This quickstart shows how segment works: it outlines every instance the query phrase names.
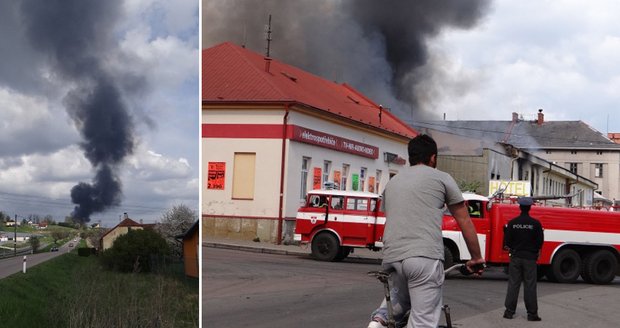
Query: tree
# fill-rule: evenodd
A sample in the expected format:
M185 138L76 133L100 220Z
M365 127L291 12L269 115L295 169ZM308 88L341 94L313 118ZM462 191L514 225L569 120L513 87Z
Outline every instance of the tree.
M60 230L53 230L50 235L54 241L55 245L58 241L68 237L69 236L69 232Z
M99 228L93 228L85 231L81 234L83 239L86 239L88 245L91 247L99 248L100 241L102 237L107 231L109 229Z
M462 180L458 182L458 185L461 191L466 191L476 193L478 189L482 186L482 183L478 181L468 181Z
M156 269L158 261L162 260L165 255L169 254L168 244L161 235L154 231L149 229L138 229L136 230L131 230L126 234L120 236L114 241L113 246L102 253L101 258L104 265L111 269L123 272L150 272Z
M55 220L54 220L52 215L49 214L44 217L43 222L45 222L49 225L54 225L56 224Z
M35 253L37 252L40 245L40 240L38 236L31 236L29 239L29 243L32 248L34 254Z
M198 218L197 212L189 208L188 206L182 204L173 206L173 208L164 213L161 219L161 223L157 224L157 230L165 239L170 247L172 256L182 257L182 241L179 241L176 237L185 234Z

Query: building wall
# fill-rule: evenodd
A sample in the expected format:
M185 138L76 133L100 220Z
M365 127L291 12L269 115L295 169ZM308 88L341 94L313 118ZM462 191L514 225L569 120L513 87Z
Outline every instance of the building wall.
M137 230L138 229L144 229L141 227L137 227L133 226L133 227L122 226L120 227L116 227L108 233L102 238L102 245L103 249L101 250L105 250L112 247L114 242L118 237L127 233L128 233L129 229L129 228Z
M194 232L190 236L186 236L183 241L183 246L184 266L186 275L197 278L199 277L199 267L198 263L199 259L198 255L199 239L198 229L194 229Z
M545 150L533 152L538 156L570 170L570 163L578 163L578 174L598 184L598 190L602 191L602 195L610 200L615 199L620 199L620 152L600 150ZM599 178L595 177L594 172L596 163L603 163L603 177Z
M204 236L212 236L277 242L280 212L280 188L282 157L282 137L273 135L268 138L202 138L202 169L204 173L202 200L202 208ZM388 137L359 126L347 125L330 115L318 115L304 109L290 110L287 120L287 125L301 127L337 137L377 147L379 151L377 159L365 157L289 139L285 139L284 181L282 215L282 234L285 241L292 238L295 216L301 202L301 172L303 157L311 158L306 182L308 191L313 187L313 168L320 168L322 173L325 160L331 161L328 181L334 181L334 171L342 171L343 162L349 165L347 189L351 190L352 174L359 174L362 167L367 168L364 190L368 190L369 177L377 178L377 169L381 170L378 193L389 179L390 173L395 174L405 165L384 162L383 152L395 153L402 158L406 158L408 138ZM257 109L253 108L218 108L214 109L210 107L202 112L203 128L208 128L208 124L259 124L282 125L285 113L284 108ZM254 198L249 200L238 200L232 199L233 164L235 152L247 152L256 153L256 176ZM210 162L226 162L224 190L207 189L208 166Z

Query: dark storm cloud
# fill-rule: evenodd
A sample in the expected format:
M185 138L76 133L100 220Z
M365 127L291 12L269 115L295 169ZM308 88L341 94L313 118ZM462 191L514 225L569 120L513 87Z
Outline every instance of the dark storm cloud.
M41 82L40 73L42 57L39 53L34 51L28 41L24 39L24 28L20 21L19 7L20 1L0 1L0 59L0 87L4 86L16 91L30 94L41 91Z
M64 102L67 110L83 140L80 145L96 172L92 184L81 182L71 190L72 201L77 205L73 213L74 218L88 223L91 214L105 210L109 206L118 205L122 196L121 183L117 171L124 158L132 153L134 147L133 122L123 98L118 78L112 75L106 67L106 56L115 46L112 40L114 24L121 13L121 3L116 1L55 0L50 1L23 1L20 10L27 36L33 48L45 55L55 74L74 87L66 96Z
M387 104L399 115L409 117L411 111L423 112L425 95L419 85L434 74L436 64L429 60L427 42L446 28L470 28L479 22L489 7L489 0L448 0L396 1L356 0L328 1L304 0L294 1L272 0L209 0L203 7L203 44L207 47L219 42L228 41L246 45L250 49L263 53L266 46L264 28L271 13L273 36L271 56L329 79L350 83L377 101Z

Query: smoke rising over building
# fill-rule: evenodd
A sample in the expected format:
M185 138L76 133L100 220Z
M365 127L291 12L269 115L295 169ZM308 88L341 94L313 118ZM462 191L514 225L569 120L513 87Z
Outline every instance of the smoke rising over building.
M203 7L203 43L205 47L224 41L231 41L257 51L265 49L264 25L272 14L272 29L271 56L329 79L349 83L388 107L406 121L411 122L412 114L418 118L435 118L439 117L425 109L425 102L432 100L435 92L426 83L451 77L443 76L438 68L442 63L429 60L428 41L446 29L468 29L479 23L489 8L489 0L398 1L348 0L336 1L320 0L283 1L279 0L210 0Z

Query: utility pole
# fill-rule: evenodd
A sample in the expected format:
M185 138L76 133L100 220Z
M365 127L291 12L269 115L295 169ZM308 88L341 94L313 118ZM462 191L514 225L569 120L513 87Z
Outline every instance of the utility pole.
M16 256L16 243L17 245L16 236L17 220L17 214L15 214L14 227L14 256Z

